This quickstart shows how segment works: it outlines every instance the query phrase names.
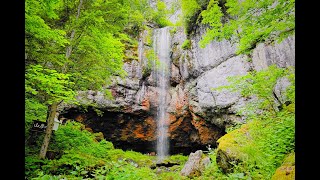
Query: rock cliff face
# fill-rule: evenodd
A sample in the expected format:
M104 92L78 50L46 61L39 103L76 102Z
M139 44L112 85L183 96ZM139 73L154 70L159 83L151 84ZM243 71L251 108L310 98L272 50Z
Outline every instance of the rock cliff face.
M236 115L236 110L248 101L239 94L225 90L219 91L211 89L228 84L227 77L237 75L243 75L252 70L261 70L272 64L276 64L280 67L295 66L294 45L295 41L294 37L287 38L282 43L273 45L259 44L253 51L251 58L235 53L237 45L225 40L221 42L212 41L206 48L200 48L198 44L204 32L204 27L199 27L189 38L191 42L191 48L183 50L181 46L187 38L182 27L171 28L171 42L170 47L171 51L170 82L170 89L167 93L167 114L169 127L170 149L170 154L179 153L188 154L199 149L205 150L208 144L215 146L218 138L225 134L225 128L237 122L244 122L246 118ZM155 151L156 133L156 122L155 117L157 112L159 89L156 84L152 71L148 73L148 63L147 52L153 47L148 39L152 38L152 27L150 31L145 31L140 34L138 50L139 58L125 63L124 68L129 74L124 80L115 76L113 85L107 87L115 98L111 100L104 96L102 92L87 91L79 92L78 99L84 104L95 103L98 109L103 112L103 116L98 115L93 108L89 107L86 113L76 106L60 106L60 117L80 121L95 132L101 131L106 139L114 143L115 147L145 152ZM281 92L287 84L287 80L279 80L276 93L279 99L285 102L285 97L281 97Z

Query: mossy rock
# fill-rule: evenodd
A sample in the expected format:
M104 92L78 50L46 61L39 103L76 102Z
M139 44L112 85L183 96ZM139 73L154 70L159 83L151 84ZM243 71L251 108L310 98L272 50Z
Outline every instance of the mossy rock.
M249 125L245 124L238 129L232 131L226 134L217 140L218 145L217 150L217 157L216 159L217 163L222 169L224 173L231 173L232 171L233 166L237 164L242 161L242 159L246 158L248 156L243 152L241 151L241 147L246 144L250 142L250 136L248 131Z
M181 57L181 51L179 47L178 48L179 42L178 44L177 42L173 44L171 49L172 55L172 63L178 67L179 67L179 60Z
M185 164L183 168L181 169L180 174L182 176L189 177L187 178L192 178L197 177L202 175L206 168L210 163L210 157L207 156L203 154L202 150L198 150L194 153L190 153L188 160Z
M295 154L294 152L287 155L287 156L284 160L281 166L278 168L277 169L272 177L272 180L291 180L295 179Z
M102 132L97 132L99 133L94 133L95 139L98 143L99 142L104 139L104 136Z

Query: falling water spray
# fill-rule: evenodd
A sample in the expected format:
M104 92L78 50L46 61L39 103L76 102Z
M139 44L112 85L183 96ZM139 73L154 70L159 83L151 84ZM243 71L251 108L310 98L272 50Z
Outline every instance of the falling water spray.
M166 111L168 102L167 101L167 96L169 85L170 73L169 69L171 63L170 56L170 36L169 27L163 27L165 28L155 29L154 32L154 50L158 58L159 64L156 69L156 76L157 86L159 90L157 113L157 145L156 143L157 161L162 162L166 156L168 156L169 149L168 128L168 123L165 122L168 121L167 113Z

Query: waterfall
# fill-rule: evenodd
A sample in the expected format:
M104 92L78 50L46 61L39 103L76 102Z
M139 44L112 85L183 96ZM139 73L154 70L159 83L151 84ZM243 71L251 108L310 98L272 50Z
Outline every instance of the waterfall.
M168 119L166 111L168 102L167 101L167 94L169 86L170 72L169 70L171 62L170 57L170 36L169 27L163 27L165 28L155 29L154 32L154 38L153 43L155 53L158 58L159 63L153 63L156 67L155 74L156 78L157 86L159 90L158 102L157 113L157 140L156 149L158 162L161 162L168 154L169 150L168 127Z

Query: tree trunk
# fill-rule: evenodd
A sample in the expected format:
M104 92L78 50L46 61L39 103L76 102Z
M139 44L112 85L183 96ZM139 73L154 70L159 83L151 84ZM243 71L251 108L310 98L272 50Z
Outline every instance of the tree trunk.
M68 59L71 55L72 49L72 45L69 45L66 50L66 56L64 56ZM77 11L77 13L76 19L77 21L80 15L80 11L83 1L84 0L80 0ZM70 44L74 38L75 34L75 30L73 29L71 33L70 40Z
M52 129L54 124L54 120L57 115L57 107L59 103L57 102L56 102L49 106L49 116L47 120L47 125L45 133L45 135L41 148L40 153L39 155L40 159L45 159L46 155L46 154L48 147L52 132Z

